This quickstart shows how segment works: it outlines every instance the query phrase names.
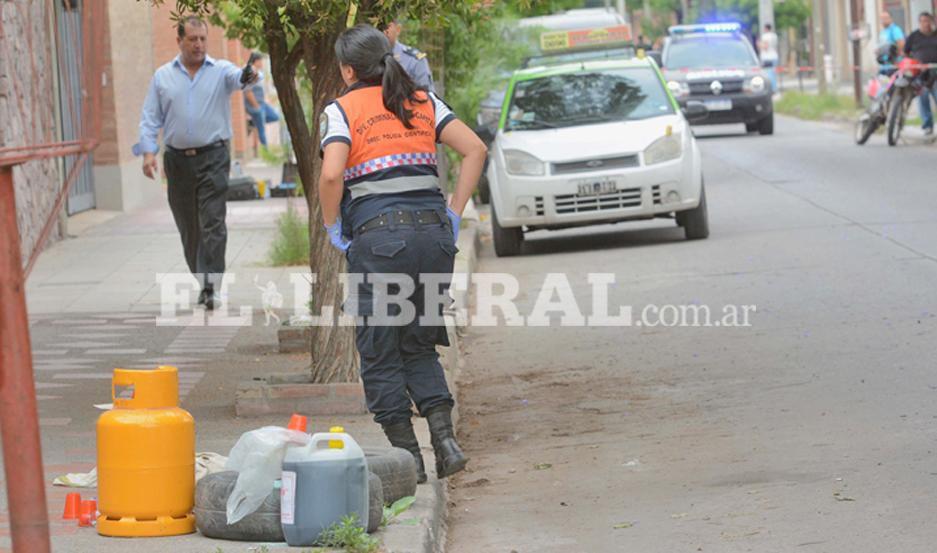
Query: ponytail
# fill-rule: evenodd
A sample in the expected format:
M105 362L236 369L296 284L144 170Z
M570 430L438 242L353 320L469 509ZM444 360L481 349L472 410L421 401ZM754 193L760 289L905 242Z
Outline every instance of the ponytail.
M418 97L416 93L420 89L392 54L387 53L381 58L384 68L382 80L382 97L385 108L395 114L398 119L409 129L413 128L411 121L414 112L406 107L407 102L416 103L425 103L427 99Z
M366 84L381 86L384 107L391 112L409 129L413 128L412 122L413 111L407 108L407 103L424 103L428 101L427 97L422 98L416 93L421 90L391 53L390 45L385 35L370 25L359 24L342 32L335 44L336 56L340 63L352 67L358 80Z

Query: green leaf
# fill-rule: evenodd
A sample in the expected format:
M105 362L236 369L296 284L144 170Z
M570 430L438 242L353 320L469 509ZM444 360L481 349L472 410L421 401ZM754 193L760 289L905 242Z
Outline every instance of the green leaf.
M408 496L400 499L395 502L390 506L389 510L392 518L400 515L412 506L416 499L415 496Z

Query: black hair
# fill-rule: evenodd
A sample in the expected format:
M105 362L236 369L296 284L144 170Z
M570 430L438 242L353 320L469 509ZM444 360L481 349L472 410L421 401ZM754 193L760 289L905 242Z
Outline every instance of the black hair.
M418 87L392 54L389 42L385 35L370 25L359 24L342 32L336 41L335 52L339 62L352 68L359 81L368 85L380 85L382 89L383 104L387 110L392 112L409 129L413 128L411 121L414 112L406 107L406 102L417 103L425 103L428 99L418 97L416 93L422 89Z
M250 54L247 64L249 65L253 65L257 60L262 58L264 54L254 51L253 50Z
M184 38L186 34L186 25L200 26L207 29L207 25L204 20L196 16L189 15L180 19L177 25L177 36L180 38Z
M773 27L771 23L766 23L765 25L765 29L769 31L771 31Z
M924 11L919 14L919 20L921 17L925 17L932 20L934 19L934 17L931 13L927 11Z

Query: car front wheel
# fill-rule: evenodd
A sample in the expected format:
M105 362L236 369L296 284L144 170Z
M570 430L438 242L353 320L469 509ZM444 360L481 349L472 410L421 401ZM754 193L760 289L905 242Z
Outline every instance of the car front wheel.
M496 255L500 257L516 256L520 253L521 246L523 239L523 231L521 227L511 228L505 228L500 225L494 204L493 202L491 205L492 229L494 246Z
M761 135L773 135L774 119L773 112L772 114L768 116L761 120L758 130Z
M696 208L676 213L676 219L678 224L684 228L685 236L688 240L704 239L709 236L708 215L707 205L706 201L705 188L701 186L700 197L700 203Z

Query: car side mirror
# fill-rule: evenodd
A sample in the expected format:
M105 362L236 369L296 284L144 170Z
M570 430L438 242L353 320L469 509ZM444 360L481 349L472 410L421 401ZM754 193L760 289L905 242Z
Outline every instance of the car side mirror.
M702 102L696 101L688 101L682 111L687 120L691 122L705 119L709 114L709 110Z
M660 51L653 50L646 52L647 56L654 60L654 61L658 67L662 67L662 56Z
M475 132L477 135L486 145L490 146L494 139L494 134L489 127L485 126L480 126L475 128Z

